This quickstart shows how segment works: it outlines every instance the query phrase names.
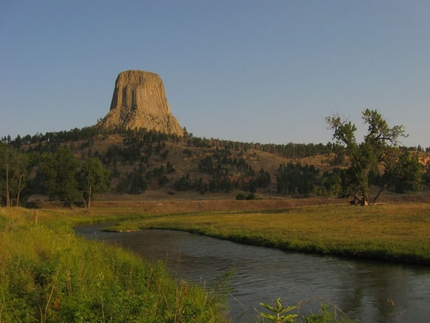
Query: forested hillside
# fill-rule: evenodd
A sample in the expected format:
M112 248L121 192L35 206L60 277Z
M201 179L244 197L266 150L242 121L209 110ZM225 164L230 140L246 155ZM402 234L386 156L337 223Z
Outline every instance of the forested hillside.
M336 147L333 143L321 144L299 144L289 143L284 145L236 142L227 140L199 138L185 131L185 136L180 137L143 129L135 130L118 129L106 130L94 126L66 131L14 137L3 137L0 146L0 203L4 205L24 205L37 200L47 200L60 201L66 205L78 205L89 207L94 197L99 199L108 198L124 199L144 197L150 192L157 192L167 198L186 192L197 196L224 193L226 198L242 199L296 197L307 197L319 194L330 196L326 188L331 175L339 173L346 165L346 158L336 153ZM402 147L403 151L410 150L424 158L430 152L428 147L426 152L420 147ZM408 183L398 183L392 188L400 194L413 189ZM430 182L430 172L428 164L422 175L423 184ZM372 185L381 181L381 174L375 173L371 175Z

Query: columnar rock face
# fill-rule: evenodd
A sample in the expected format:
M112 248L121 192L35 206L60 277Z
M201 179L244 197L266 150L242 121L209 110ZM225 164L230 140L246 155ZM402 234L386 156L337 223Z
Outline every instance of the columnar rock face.
M100 121L99 125L106 128L113 128L119 126L129 129L144 128L170 134L183 135L183 130L176 118L171 113L169 105L167 100L163 83L161 79L157 74L144 71L132 70L120 72L116 80L115 87L109 113Z

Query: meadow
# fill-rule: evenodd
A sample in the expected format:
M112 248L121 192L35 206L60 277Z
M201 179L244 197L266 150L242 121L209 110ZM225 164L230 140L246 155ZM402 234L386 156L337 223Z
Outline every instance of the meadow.
M121 204L89 209L47 209L31 210L20 208L0 208L0 322L208 322L228 322L226 302L228 286L203 286L171 278L162 263L149 263L118 247L84 239L75 235L72 228L76 224L114 221L118 224L106 230L123 231L153 228L187 231L242 243L301 252L333 255L382 261L423 265L430 265L430 205L425 203L404 203L359 207L340 205L299 206L258 211L255 204L250 210L239 210L232 208L221 211L208 201L209 211L203 202L189 202L196 207L192 213L184 211L190 206L186 203L174 204L158 202L153 205L159 211L147 212L142 204ZM335 319L333 308L323 306L323 313L301 318L301 322L350 322L349 318ZM205 211L198 212L199 207Z
M381 261L425 265L430 264L430 205L425 203L402 203L398 204L377 205L369 207L356 207L344 205L309 206L275 210L257 211L209 212L154 215L147 215L140 219L122 221L116 226L108 230L164 229L187 231L242 243L299 252L333 255Z

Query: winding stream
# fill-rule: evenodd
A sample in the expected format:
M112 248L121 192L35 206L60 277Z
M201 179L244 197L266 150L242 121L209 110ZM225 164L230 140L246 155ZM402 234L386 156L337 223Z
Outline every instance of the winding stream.
M259 305L260 302L270 303L279 296L283 299L283 304L295 305L302 300L300 315L318 311L320 299L309 302L315 297L320 297L332 303L336 303L350 318L358 319L362 322L406 322L411 323L428 321L430 316L430 268L377 263L365 261L346 260L327 256L316 256L297 253L289 253L261 247L249 246L184 232L159 230L146 230L128 233L108 233L100 231L106 224L75 227L76 232L89 239L95 239L116 243L152 261L163 260L172 275L194 282L203 282L209 285L225 273L229 272L234 268L235 272L230 281L234 291L229 300L232 322L250 322L257 314L254 309L263 310Z

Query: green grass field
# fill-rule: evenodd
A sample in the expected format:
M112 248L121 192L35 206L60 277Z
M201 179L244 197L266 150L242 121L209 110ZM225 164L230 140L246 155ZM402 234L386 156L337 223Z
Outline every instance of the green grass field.
M302 207L285 210L277 210L256 212L202 213L160 215L154 216L145 216L141 219L122 221L117 228L110 228L122 230L151 228L180 230L198 233L214 237L243 243L309 253L328 254L348 257L372 259L382 261L429 265L430 261L430 204L405 204L379 205L368 207L355 207L347 205Z
M25 323L42 322L170 322L174 323L205 322L226 322L225 312L225 295L214 290L183 281L176 281L170 277L161 263L151 264L119 248L98 242L88 241L76 236L70 226L65 221L66 215L73 217L72 212L37 210L38 222L33 222L34 211L16 208L0 209L0 323L21 322Z
M77 237L71 228L74 224L115 221L119 224L109 229L119 231L149 228L183 230L243 243L295 251L371 259L382 261L430 265L430 205L406 203L365 207L354 207L347 205L308 206L264 211L240 211L183 213L183 209L174 212L146 214L138 207L117 207L85 209L30 210L19 208L0 209L0 322L177 322L226 322L225 294L183 281L174 281L166 272L162 264L151 264L119 248ZM349 322L348 317L343 321L323 318L332 315L326 311L320 314L302 318L301 322Z

